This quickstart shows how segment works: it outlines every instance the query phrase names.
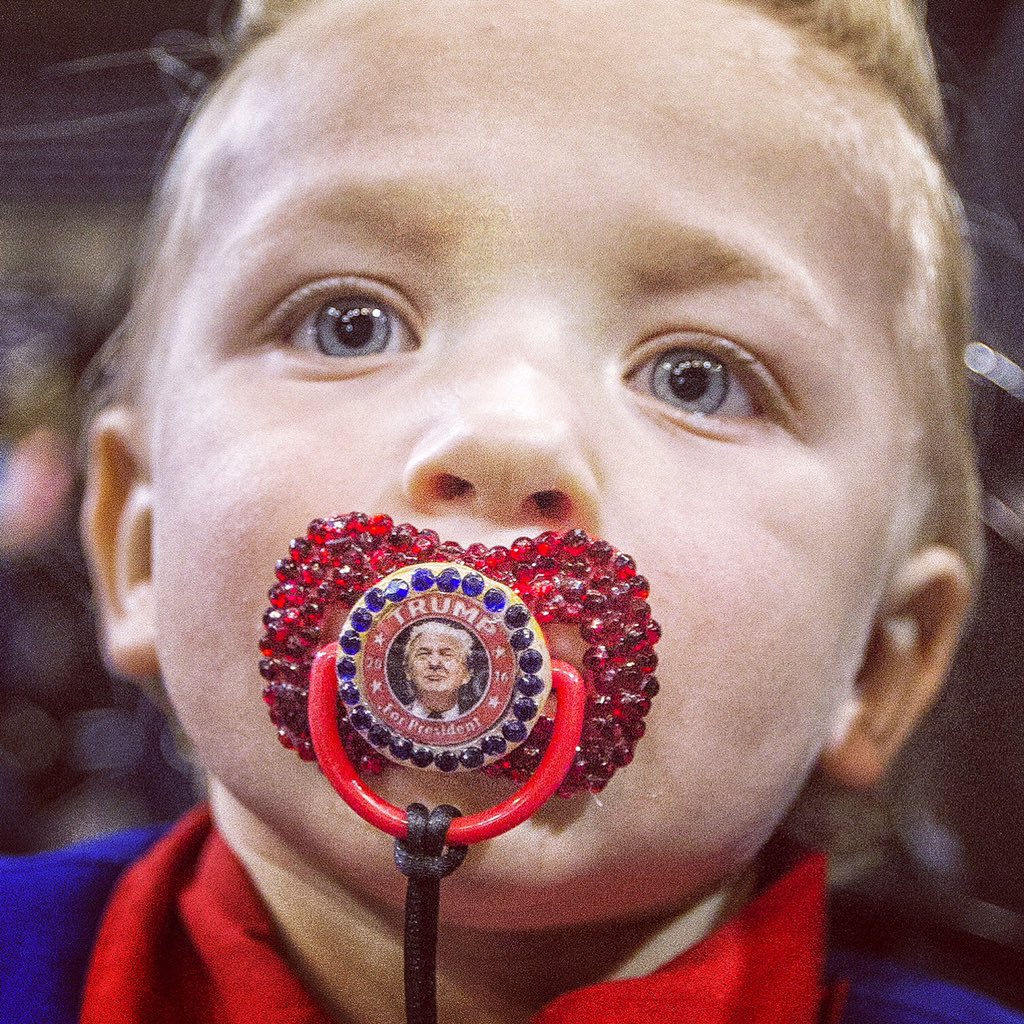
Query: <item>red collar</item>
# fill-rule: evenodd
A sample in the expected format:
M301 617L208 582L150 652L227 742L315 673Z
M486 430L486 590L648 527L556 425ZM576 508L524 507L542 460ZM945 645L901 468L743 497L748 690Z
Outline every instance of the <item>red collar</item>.
M123 877L111 899L98 936L84 994L81 1024L251 1024L330 1024L329 1018L307 993L279 953L268 914L242 866L212 825L206 808L193 811ZM534 1024L623 1024L698 1020L704 1024L836 1024L842 1000L823 989L825 860L811 854L758 896L737 918L648 977L593 985L558 997L538 1014Z

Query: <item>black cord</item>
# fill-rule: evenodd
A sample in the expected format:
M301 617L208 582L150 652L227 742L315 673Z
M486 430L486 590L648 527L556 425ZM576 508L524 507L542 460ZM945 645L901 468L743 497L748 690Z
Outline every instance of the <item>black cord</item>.
M447 832L452 820L462 813L452 805L440 805L429 813L424 805L414 802L408 806L408 832L406 840L395 840L395 865L408 878L406 900L404 944L404 975L407 1024L436 1024L436 954L440 880L462 864L468 847L455 845L445 846Z

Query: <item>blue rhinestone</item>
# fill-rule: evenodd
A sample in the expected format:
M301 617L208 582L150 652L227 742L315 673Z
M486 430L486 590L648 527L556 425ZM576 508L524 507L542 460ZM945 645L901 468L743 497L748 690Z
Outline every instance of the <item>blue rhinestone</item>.
M340 637L340 645L342 650L349 655L356 655L361 649L361 641L359 636L354 630L348 630Z
M445 568L438 576L436 581L437 589L443 592L450 593L458 589L461 577L459 572L453 568Z
M429 750L425 748L415 748L410 755L410 760L416 767L425 768L429 766L433 760L433 753Z
M426 591L435 585L435 577L432 570L421 568L414 571L411 578L413 588L417 591Z
M509 642L513 649L518 650L524 650L532 644L534 640L534 635L532 631L528 629L519 629L512 633L509 638Z
M373 615L363 607L353 612L350 619L350 623L355 630L362 633L369 629L373 621Z
M492 734L484 738L481 742L481 748L486 755L493 756L503 754L507 748L507 744L504 738L500 736Z
M378 612L384 608L386 601L383 592L378 588L372 588L365 593L363 601L367 608L372 612Z
M354 660L349 657L342 657L337 663L337 673L340 679L346 681L355 678L357 668Z
M444 772L450 772L455 770L459 765L459 757L453 751L445 751L438 754L435 759L435 766Z
M409 585L404 579L395 579L385 588L384 595L388 600L396 603L405 599L408 595L410 591Z
M499 612L505 607L506 599L504 593L496 588L491 588L485 593L483 598L483 602L488 611L495 613Z
M504 619L507 626L511 629L517 629L523 627L529 622L530 614L525 605L518 603L510 606L506 612Z
M390 752L393 757L399 760L408 760L413 751L413 744L408 739L400 738L394 738L390 745Z
M358 704L360 700L360 695L357 688L350 685L339 687L339 695L345 704L352 706Z
M527 737L528 733L527 726L521 721L513 720L504 724L502 728L502 732L505 738L511 742L521 742Z
M536 675L531 674L521 676L518 681L518 689L523 694L531 697L539 695L544 690L544 681Z
M483 762L484 758L482 750L476 747L467 747L459 756L459 760L463 767L470 769L478 768Z
M349 714L349 720L354 728L364 731L374 724L372 717L364 707L360 706L356 706Z
M462 583L462 590L467 596L474 597L478 596L483 592L485 585L483 577L475 573L471 573L465 577Z
M522 721L528 721L535 717L538 711L538 706L534 701L527 697L520 697L513 703L513 711L516 717Z
M367 738L372 745L380 747L388 744L392 739L392 733L385 727L379 724L375 724L368 729Z
M535 649L528 649L519 657L519 667L526 673L535 673L539 671L543 665L544 661L543 657L539 651Z

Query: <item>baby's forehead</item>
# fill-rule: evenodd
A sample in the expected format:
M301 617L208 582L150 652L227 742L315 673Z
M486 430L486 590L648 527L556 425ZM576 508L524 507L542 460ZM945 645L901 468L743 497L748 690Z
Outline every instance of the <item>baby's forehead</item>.
M835 178L835 207L857 201L867 214L886 219L890 181L878 169L889 162L867 153L879 125L896 122L894 111L838 72L828 82L819 72L829 61L806 59L808 47L788 29L740 5L709 0L683 5L673 2L584 4L550 2L500 6L487 2L443 4L428 1L414 5L379 2L314 4L264 41L235 67L187 138L179 163L179 199L195 211L191 221L207 232L210 212L238 218L271 201L286 176L324 179L343 172L337 159L348 154L368 173L385 167L393 179L413 160L456 185L459 172L475 173L452 140L473 146L546 147L553 170L565 160L586 160L628 168L656 156L664 169L703 157L711 169L723 154L754 155L764 170L793 178L795 185L826 168ZM441 220L454 214L443 198L435 202ZM423 209L430 204L430 189L414 197ZM632 175L619 174L623 192Z

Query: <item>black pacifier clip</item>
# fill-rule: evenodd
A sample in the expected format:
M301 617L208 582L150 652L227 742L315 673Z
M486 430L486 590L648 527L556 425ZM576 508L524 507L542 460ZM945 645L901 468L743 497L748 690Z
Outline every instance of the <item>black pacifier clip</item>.
M448 829L453 819L461 816L461 812L452 805L440 805L430 812L419 802L407 806L408 834L406 839L395 839L395 865L408 878L405 906L404 955L404 981L407 1024L436 1024L436 955L440 890L440 880L460 866L469 850L466 845L445 845Z

